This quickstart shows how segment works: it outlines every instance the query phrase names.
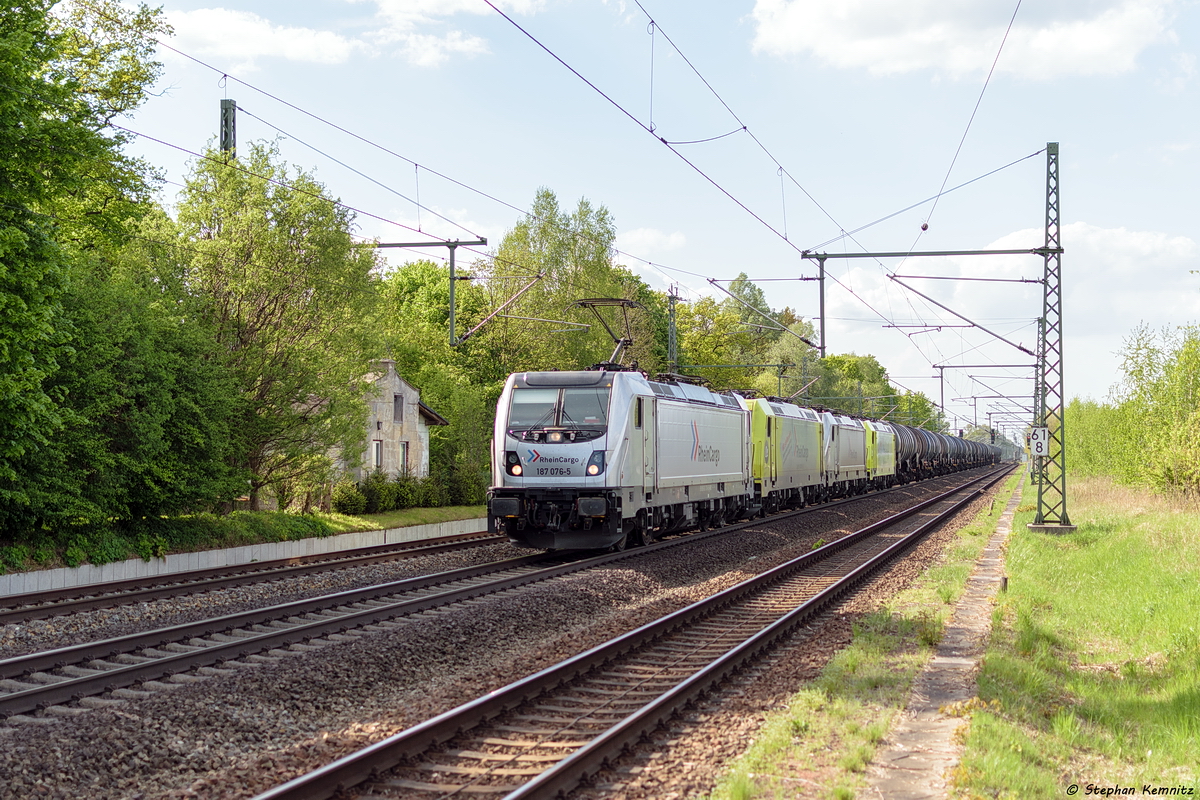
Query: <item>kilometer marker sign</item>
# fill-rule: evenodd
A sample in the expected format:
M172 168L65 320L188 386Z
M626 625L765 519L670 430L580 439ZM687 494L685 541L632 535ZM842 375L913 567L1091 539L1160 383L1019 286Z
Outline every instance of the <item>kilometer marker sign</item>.
M1030 436L1030 453L1034 456L1049 456L1049 445L1050 439L1048 427L1036 427L1031 429Z

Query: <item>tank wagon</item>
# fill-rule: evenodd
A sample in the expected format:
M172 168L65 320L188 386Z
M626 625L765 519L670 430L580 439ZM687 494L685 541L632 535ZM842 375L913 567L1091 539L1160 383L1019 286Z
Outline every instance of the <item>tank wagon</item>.
M504 531L515 544L544 549L607 549L647 543L664 534L693 527L718 526L737 519L861 493L999 461L1000 451L994 446L891 423L801 407L777 398L747 398L672 379L652 380L636 370L608 369L517 373L510 376L498 401L491 455L493 480L488 496L488 531Z

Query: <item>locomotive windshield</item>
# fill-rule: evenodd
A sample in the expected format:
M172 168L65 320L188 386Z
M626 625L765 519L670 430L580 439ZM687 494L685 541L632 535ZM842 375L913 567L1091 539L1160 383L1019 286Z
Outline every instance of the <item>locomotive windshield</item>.
M515 388L512 393L507 429L514 435L528 434L553 428L574 431L591 431L602 434L607 428L607 414L610 391L608 387L591 388Z

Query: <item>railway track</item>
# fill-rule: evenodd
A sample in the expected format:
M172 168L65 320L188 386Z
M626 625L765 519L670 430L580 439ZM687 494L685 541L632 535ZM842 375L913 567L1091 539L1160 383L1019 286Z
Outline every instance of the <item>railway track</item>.
M561 564L562 557L538 554L322 596L131 635L0 660L0 717L9 717L80 700L108 692L123 692L116 697L143 695L122 690L140 683L149 689L171 688L158 680L269 651L282 656L282 648L307 645L358 628L387 623L392 619L586 568L586 562Z
M685 706L864 583L872 575L1005 476L1008 468L993 472L829 544L670 615L260 795L256 800L291 800L354 796L353 787L374 798L392 797L503 796L509 799L551 797L570 790Z
M666 540L632 550L579 559L579 554L538 554L331 594L215 618L0 660L0 718L29 719L22 715L41 710L50 715L71 715L82 707L106 705L117 699L146 697L150 691L165 691L193 679L194 671L282 657L329 643L350 631L387 629L393 620L573 573L714 537L725 536L759 523L752 521ZM775 515L774 520L823 511L884 494L876 493Z
M479 532L439 538L431 541L383 544L330 553L271 560L108 582L46 591L0 596L0 625L17 623L140 602L144 602L317 573L507 542L505 537Z

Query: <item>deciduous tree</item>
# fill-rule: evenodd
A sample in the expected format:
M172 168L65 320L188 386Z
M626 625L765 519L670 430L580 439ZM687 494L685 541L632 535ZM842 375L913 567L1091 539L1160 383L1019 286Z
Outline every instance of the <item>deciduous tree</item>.
M273 146L250 144L234 158L210 152L198 162L181 195L178 214L180 252L189 291L204 300L203 317L236 379L241 405L234 428L240 439L240 464L249 472L251 507L259 506L261 489L277 482L289 482L319 468L327 452L360 450L364 433L366 377L372 361L382 353L382 336L375 319L376 282L374 246L352 241L354 215L327 195L323 186L303 171L290 171Z

